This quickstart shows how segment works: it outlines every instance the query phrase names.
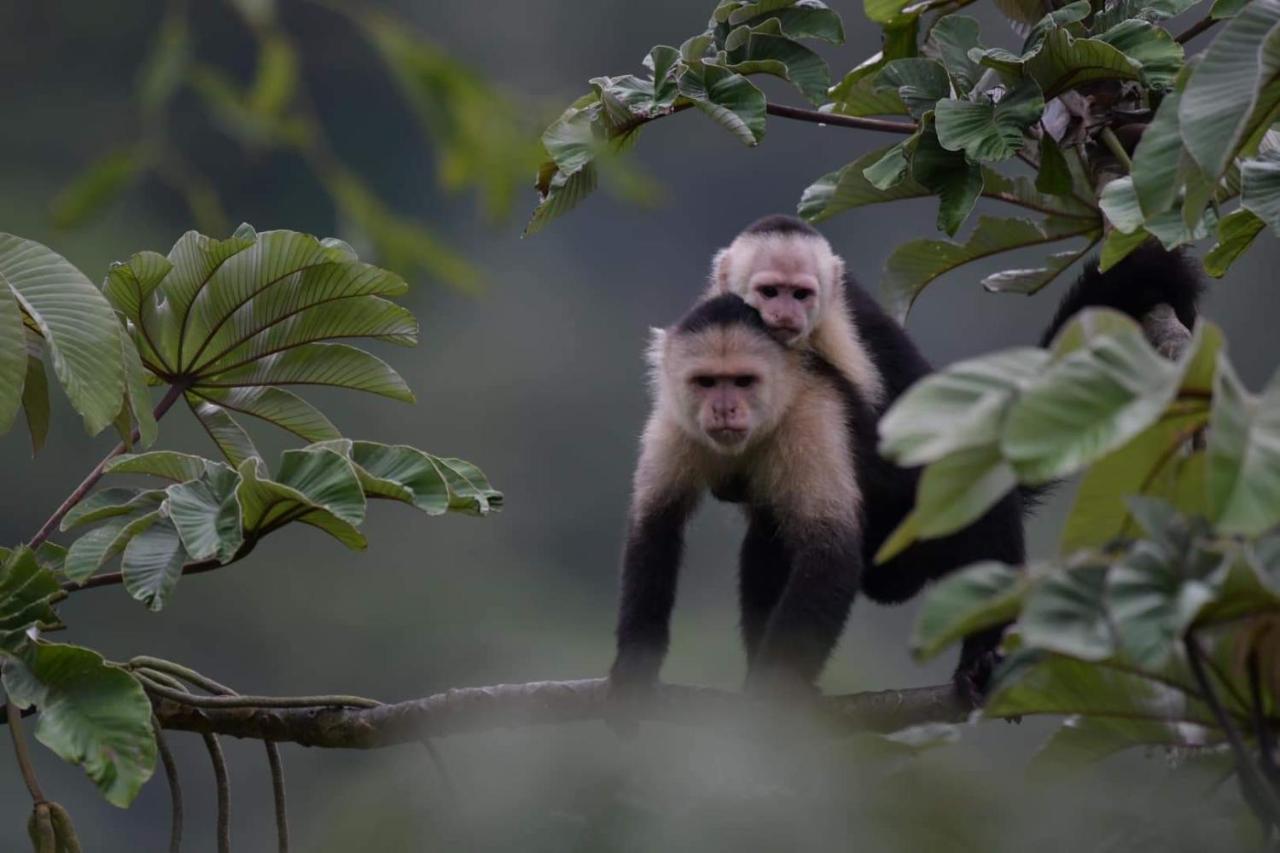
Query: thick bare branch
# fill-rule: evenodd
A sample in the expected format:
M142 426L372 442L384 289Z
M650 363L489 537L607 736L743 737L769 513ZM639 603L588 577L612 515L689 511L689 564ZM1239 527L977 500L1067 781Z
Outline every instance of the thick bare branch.
M605 679L570 680L456 689L428 697L370 708L198 708L161 697L156 704L156 713L164 728L330 748L371 749L416 742L423 738L505 728L603 719L608 709ZM950 684L931 687L882 691L823 698L816 703L817 719L834 734L892 731L926 722L957 722L966 719L971 709L957 698ZM704 687L662 685L639 714L645 719L690 723L714 721L720 724L746 723L764 713L764 707L735 693Z

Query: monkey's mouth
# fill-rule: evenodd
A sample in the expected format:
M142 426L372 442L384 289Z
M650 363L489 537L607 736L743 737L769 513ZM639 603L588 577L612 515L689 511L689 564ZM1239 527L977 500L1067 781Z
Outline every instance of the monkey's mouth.
M708 434L717 444L731 446L735 446L740 444L746 439L748 432L746 429L726 426L709 429Z

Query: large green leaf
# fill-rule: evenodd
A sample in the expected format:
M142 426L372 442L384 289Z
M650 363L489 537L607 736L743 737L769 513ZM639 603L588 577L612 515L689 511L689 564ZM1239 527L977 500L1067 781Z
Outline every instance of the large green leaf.
M478 468L459 459L437 457L412 447L342 439L315 446L329 448L343 455L353 463L362 488L368 497L397 500L414 506L429 515L439 515L450 511L482 516L502 508L503 494L492 487Z
M1257 535L1280 522L1280 372L1274 375L1258 399L1245 389L1224 355L1220 360L1214 388L1208 450L1209 458L1208 482L1211 517L1223 532Z
M926 595L912 633L911 646L913 653L920 658L932 657L951 644L971 633L1006 622L1016 615L1026 588L1025 574L1017 568L994 562L985 562L969 566L940 580Z
M20 394L25 368L24 335L16 334L13 322L13 299L38 330L49 350L55 373L74 407L81 415L89 432L94 435L113 422L124 398L125 388L119 341L119 324L103 294L66 259L36 242L0 233L0 333L9 343L0 345L0 428L12 422L12 395ZM13 359L21 347L24 358L16 367Z
M129 507L127 512L111 516L101 525L82 535L69 547L63 570L69 580L80 583L92 576L104 563L123 550L131 539L144 531L162 518L158 507L162 500L163 493L145 492Z
M1019 73L1028 76L1038 84L1045 99L1051 99L1082 84L1104 79L1137 80L1141 77L1141 65L1111 45L1098 39L1076 38L1064 27L1048 30L1042 42L1020 57L1000 48L989 49L978 54L983 65L1008 73Z
M1043 777L1050 773L1084 774L1097 772L1096 764L1106 758L1130 748L1149 746L1201 748L1211 746L1219 740L1208 727L1187 723L1099 716L1072 716L1063 724L1033 758L1029 770L1034 776Z
M1086 336L1085 345L1059 359L1021 395L1008 416L1001 446L1024 482L1043 482L1067 475L1129 441L1158 418L1179 388L1181 370L1153 350L1139 327L1130 321L1121 329Z
M952 237L970 214L984 188L984 171L977 162L971 161L963 152L946 149L942 146L933 127L929 126L917 135L910 163L910 172L915 183L925 187L939 198L937 228Z
M139 683L124 670L106 663L101 656L91 650L71 645L40 643L32 646L19 656L4 657L3 686L9 700L22 707L39 707L35 736L38 740L68 762L81 766L102 792L107 801L121 808L129 806L154 770L157 751L151 720L152 706Z
M1272 228L1274 233L1280 234L1280 152L1272 150L1264 153L1259 158L1247 160L1241 165L1242 191L1242 207L1251 212Z
M686 66L678 78L679 92L699 109L745 144L753 146L759 143L764 136L766 99L763 93L743 76L720 66L701 63Z
M1041 245L1078 236L1091 235L1097 225L1091 220L1051 216L1039 224L1023 219L985 217L979 217L978 224L966 242L961 244L944 241L914 240L901 245L888 258L882 286L888 308L895 317L903 320L924 288L937 278L967 263L1013 249Z
M247 458L238 468L241 480L235 493L241 507L244 531L261 536L289 522L298 521L320 528L351 548L363 549L367 543L357 526L363 521L366 503L357 475L350 461L328 447L285 451L276 479L269 478L261 459Z
M1026 387L1043 369L1049 360L1048 352L1033 348L1019 348L995 353L951 365L922 379L906 391L879 421L880 452L903 466L915 466L935 461L949 454L994 444L999 440L1006 411L1020 389Z
M1131 175L1139 207L1144 218L1150 218L1168 209L1176 200L1180 182L1177 178L1180 158L1183 150L1178 111L1181 96L1173 91L1164 98L1152 121L1144 131L1133 156Z
M27 372L28 356L22 312L17 299L7 284L0 283L0 433L6 432L12 424L21 404Z
M829 109L834 113L853 116L888 115L902 115L908 111L895 90L882 89L877 83L878 74L886 63L883 53L877 53L849 71L842 80L831 89L828 95L831 101Z
M40 350L38 339L33 343L30 339L35 335L29 334L25 379L22 388L22 404L30 435L33 455L38 454L46 440L50 422L50 405L46 372Z
M124 585L129 594L146 605L150 610L159 611L168 603L181 576L184 564L190 560L172 520L166 517L160 517L132 537L124 548L121 564Z
M876 79L876 86L894 90L911 115L918 119L926 112L932 110L939 101L948 98L950 94L950 82L947 71L941 63L931 59L915 57L898 59L888 63L880 70Z
M798 215L812 222L821 222L843 212L862 206L930 195L930 191L912 180L903 180L886 189L879 189L865 177L864 171L882 159L890 148L883 148L866 154L837 171L825 175L805 189L797 208Z
M1182 69L1184 56L1182 46L1165 30L1142 20L1126 20L1101 33L1097 38L1115 47L1130 59L1139 63L1144 81L1150 86L1160 88L1172 87L1175 78Z
M830 84L830 75L825 61L811 49L776 32L778 23L775 18L767 25L751 29L740 47L730 51L726 67L739 74L767 73L790 81L809 100L817 106L825 102Z
M1218 226L1218 241L1204 257L1205 272L1216 278L1222 277L1230 267L1248 248L1256 237L1265 228L1266 223L1251 211L1243 208L1234 211L1221 219Z
M235 492L240 480L237 472L228 466L210 462L201 477L167 487L165 505L170 520L191 560L203 560L216 557L223 564L232 561L243 544L241 509Z
M1104 603L1108 566L1086 563L1053 569L1031 586L1018 619L1019 634L1026 647L1055 652L1083 660L1098 661L1108 657L1115 651Z
M1023 145L1023 133L1031 125L1039 120L1044 110L1045 102L1039 86L1032 80L1023 80L1004 94L998 102L949 99L939 101L935 112L937 135L942 147L952 151L963 151L972 161L997 162L1013 157Z
M62 591L52 572L40 566L35 555L24 547L0 557L0 657L7 651L13 651L26 639L28 630L33 627L53 627L61 623L51 604Z
M1258 104L1259 96L1280 70L1280 45L1268 37L1280 21L1280 0L1253 0L1227 23L1206 49L1192 72L1181 98L1179 113L1186 148L1207 174L1215 177L1222 174L1231 160L1243 136L1248 118Z
M744 25L754 26L766 20L773 19L778 21L783 32L793 38L814 38L836 43L844 42L844 33L840 16L819 0L733 0L723 0L716 8L711 19L711 24L726 24L732 27Z
M960 95L967 96L983 73L982 67L969 56L970 50L981 49L979 38L980 28L978 21L964 15L950 14L938 19L930 31L927 40L941 61Z

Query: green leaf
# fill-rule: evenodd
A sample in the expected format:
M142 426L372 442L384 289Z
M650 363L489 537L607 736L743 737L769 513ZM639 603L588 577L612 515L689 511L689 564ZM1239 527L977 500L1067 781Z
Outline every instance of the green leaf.
M483 516L502 507L503 494L492 488L480 469L459 459L437 457L411 447L400 445L386 445L369 442L352 442L348 454L355 466L363 488L370 497L384 497L411 504L429 515L438 515L450 511Z
M1067 475L1129 441L1159 417L1178 389L1182 371L1151 349L1139 327L1130 321L1122 331L1087 336L1084 346L1059 359L1023 393L1009 414L1001 444L1006 457L1012 462L1023 482L1043 482Z
M1171 91L1162 101L1152 121L1146 128L1134 152L1131 172L1134 189L1143 217L1150 218L1170 208L1176 201L1180 184L1178 170L1183 148L1178 114L1180 94Z
M1056 196L1070 196L1073 186L1073 180L1070 168L1058 144L1049 134L1045 132L1040 141L1040 165L1035 184L1036 189L1041 192Z
M205 472L198 478L166 488L166 509L171 522L181 540L182 545L191 560L204 560L216 557L223 564L231 562L243 544L243 538L240 505L236 496L239 477L235 470L219 463L208 463Z
M597 171L592 163L576 172L568 175L551 165L550 169L543 167L535 184L539 194L539 202L524 230L524 236L535 234L551 221L568 212L594 191L597 185Z
M39 244L7 234L0 234L0 288L11 292L43 338L52 359L54 370L75 409L81 414L90 434L96 434L114 421L124 395L124 376L120 358L119 326L109 303L85 276L61 256ZM0 333L13 333L11 301L6 293L0 291L0 312L4 317ZM24 337L19 334L7 348L9 356L0 355L0 362L10 363L17 348L24 348ZM9 405L0 401L0 426L7 426L13 417ZM19 375L11 387L21 389L22 379ZM25 360L16 369L25 372Z
M931 658L953 643L972 633L1001 624L1015 617L1026 590L1025 574L1015 567L995 562L984 562L969 566L940 580L926 595L913 629L911 644L912 653L919 659Z
M911 173L914 181L939 197L937 227L949 236L954 235L971 212L984 188L984 173L979 164L972 162L962 153L948 150L942 147L935 133L930 130L921 132L918 136L911 159Z
M207 401L221 408L259 418L309 441L321 441L340 437L340 432L321 412L301 398L281 388L256 386L226 389L205 386L188 395L193 409L201 401Z
M1063 724L1033 758L1028 772L1034 777L1044 777L1051 773L1083 774L1097 771L1095 765L1107 758L1125 750L1141 746L1184 747L1204 747L1213 745L1217 740L1209 728L1188 723L1134 720L1121 717L1073 716Z
M31 439L33 455L38 454L44 445L47 436L50 420L50 406L47 381L42 358L37 355L29 354L27 358L25 381L22 387L22 404Z
M840 17L825 4L816 0L757 0L753 2L740 2L732 0L720 4L712 18L713 23L726 23L734 27L745 25L754 26L767 19L778 20L782 32L793 38L814 38L838 44L844 42L844 33Z
M114 515L108 518L104 524L86 533L70 545L63 567L64 574L73 582L82 583L94 574L104 563L123 550L132 538L145 530L161 518L160 512L155 508L160 504L162 495L145 493L147 497L140 496L137 502L127 513Z
M970 159L988 162L997 162L1013 157L1023 145L1023 134L1026 128L1038 121L1044 110L1045 102L1039 86L1033 80L1024 80L1005 93L998 103L949 100L938 101L935 113L938 139L943 148L953 151L963 150Z
M238 467L241 462L252 457L262 458L260 453L243 427L223 408L205 400L198 399L188 400L197 419L220 450L231 464Z
M362 350L343 344L321 344L303 344L282 353L274 353L219 374L202 383L205 388L225 388L255 386L320 385L364 391L407 402L414 402L414 396L398 373L382 360Z
M12 652L27 640L27 630L34 627L54 627L61 623L51 604L62 591L52 572L40 566L34 554L24 546L0 558L0 660L5 652Z
M1165 30L1142 20L1126 20L1098 35L1098 40L1108 43L1141 66L1143 79L1148 86L1166 89L1171 88L1184 63L1184 48Z
M61 191L52 203L52 217L57 228L74 228L98 214L124 191L146 165L135 150L122 150L105 155L92 164L69 185Z
M156 508L163 499L163 490L142 490L134 488L112 487L97 491L83 500L70 510L61 522L60 529L66 531L82 525L121 515L131 514L141 507L148 511Z
M911 4L912 0L863 0L864 14L870 20L879 24L893 23L903 12L906 7Z
M1095 14L1091 28L1096 32L1104 32L1126 20L1137 19L1155 22L1178 16L1200 2L1200 0L1117 0Z
M1216 278L1221 278L1235 261L1246 251L1258 234L1262 232L1266 224L1250 210L1241 208L1222 218L1218 227L1218 241L1204 257L1204 266L1207 273Z
M183 10L176 7L170 7L164 17L150 53L139 74L138 85L138 98L145 111L153 113L168 103L182 84L190 59L190 39L186 16Z
M932 46L961 96L967 96L983 73L983 68L968 55L971 50L980 49L980 26L977 20L963 15L951 14L939 19L928 33L927 42Z
M126 474L145 474L179 482L195 479L204 473L207 461L201 457L174 451L152 451L139 454L123 454L109 461L104 469L107 473Z
M1035 583L1027 595L1018 621L1019 634L1027 648L1056 652L1081 660L1100 661L1114 654L1114 645L1104 603L1108 567L1104 564L1082 564L1053 569Z
M365 498L355 471L347 459L329 448L314 448L285 451L277 478L270 480L260 459L250 457L239 465L241 481L236 491L242 512L243 526L246 534L262 535L284 524L297 521L317 527L351 548L361 550L368 544L357 527L364 519Z
M1020 73L1030 77L1039 85L1045 99L1049 100L1084 83L1107 79L1122 80L1137 80L1141 78L1141 66L1124 55L1121 51L1101 40L1089 38L1075 38L1066 28L1050 29L1040 44L1021 57L998 48L987 50L978 55L983 65L1009 73Z
M1179 450L1187 444L1192 433L1207 422L1207 413L1194 413L1181 417L1165 417L1092 465L1081 482L1062 533L1061 550L1066 553L1085 548L1101 547L1120 537L1130 522L1126 498L1132 495L1151 493L1167 485L1167 478L1160 475L1173 469L1180 459Z
M1214 19L1222 19L1234 17L1247 5L1250 0L1214 0L1210 10L1210 16Z
M28 649L21 657L9 657L4 660L3 685L9 700L22 707L36 706L40 709L34 737L66 761L81 766L111 804L123 808L129 806L154 770L157 751L151 723L152 707L140 684L126 671L105 663L101 656L91 650L71 645L41 643Z
M1208 446L1208 482L1211 517L1222 532L1256 536L1280 522L1280 373L1274 375L1259 398L1253 398L1239 380L1229 362L1222 355L1215 380Z
M908 111L895 91L881 89L877 84L878 73L886 64L882 53L877 53L848 72L842 80L831 89L827 96L831 99L830 109L833 113L854 116L889 115L903 115Z
M882 190L887 190L899 183L906 177L909 166L906 156L906 142L892 146L887 150L882 158L865 169L863 173L875 188Z
M764 94L743 76L716 65L699 63L687 66L677 79L680 93L706 114L745 144L755 146L764 137L766 100Z
M876 87L894 89L911 115L918 119L926 112L931 111L940 100L949 98L951 89L947 70L938 61L922 58L903 58L887 63L876 77Z
M125 588L133 598L142 602L152 611L159 611L168 603L181 576L183 565L190 559L171 519L160 517L130 539L124 549L121 565Z
M27 375L28 355L22 312L15 294L0 279L0 434L6 432L12 424L21 404Z
M969 262L1013 249L1046 244L1071 237L1090 235L1097 224L1089 220L1051 216L1039 224L1023 219L1008 219L983 216L967 241L962 244L943 241L916 240L900 245L889 257L882 286L887 308L896 318L904 319L915 301L926 286L939 277Z
M1280 69L1280 47L1269 36L1280 21L1280 3L1275 0L1255 0L1242 8L1239 14L1227 23L1204 51L1194 68L1182 94L1179 110L1184 145L1206 174L1215 178L1224 172L1242 139L1246 123L1258 100L1259 95Z
M866 154L837 171L827 174L805 189L797 208L798 214L810 222L821 222L845 211L864 206L929 195L931 191L911 180L901 181L884 190L877 188L864 174L865 170L879 161L895 146L890 146Z
M827 92L830 86L830 75L825 61L816 53L807 47L783 36L762 31L758 28L750 33L744 46L730 53L730 63L724 66L737 74L767 73L789 80L812 104L819 105L827 101Z
M1002 14L1017 24L1028 25L1036 24L1046 13L1046 4L1040 0L995 0L995 4Z
M1099 271L1104 272L1108 270L1148 240L1150 236L1146 230L1140 229L1128 234L1114 228L1109 231L1103 242L1099 260Z
M1242 207L1251 212L1272 228L1274 233L1280 234L1280 152L1268 151L1258 158L1244 161L1241 167L1243 192L1242 197Z
M1090 241L1079 249L1056 253L1051 253L1044 258L1045 266L1007 270L989 275L982 279L982 285L989 292L1031 295L1038 292L1057 278L1061 273L1089 251L1097 243L1097 236L1089 233Z
M953 453L987 446L998 441L1006 411L1021 389L1027 387L1049 362L1049 353L1037 348L1019 348L959 362L929 375L909 388L882 417L879 424L880 441L879 452L906 468L936 461Z

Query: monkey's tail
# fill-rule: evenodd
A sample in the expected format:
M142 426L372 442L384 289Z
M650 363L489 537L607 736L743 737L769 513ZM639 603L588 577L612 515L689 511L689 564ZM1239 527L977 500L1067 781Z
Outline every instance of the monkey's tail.
M1179 250L1167 251L1156 241L1148 241L1105 272L1099 272L1097 259L1089 259L1081 275L1061 301L1053 318L1041 339L1041 346L1047 346L1076 313L1088 307L1105 307L1117 310L1140 322L1154 308L1162 303L1170 306L1181 323L1189 330L1195 325L1199 300L1205 286L1194 261Z

